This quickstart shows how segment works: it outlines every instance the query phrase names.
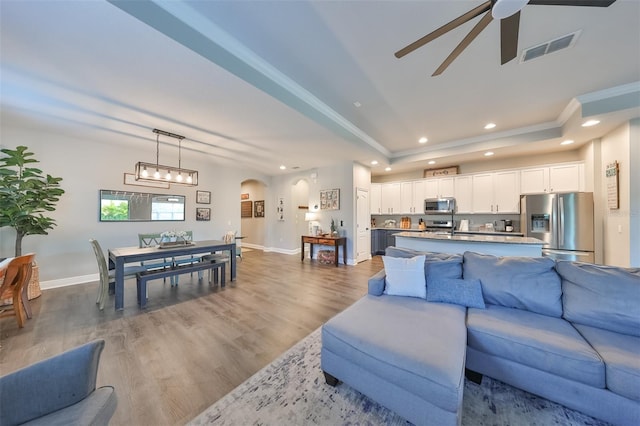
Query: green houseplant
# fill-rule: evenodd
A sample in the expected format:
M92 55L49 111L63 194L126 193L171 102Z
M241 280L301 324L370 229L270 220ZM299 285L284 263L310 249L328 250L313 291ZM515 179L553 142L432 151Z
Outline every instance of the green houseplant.
M0 159L0 228L7 226L16 229L15 256L22 256L22 241L25 236L38 234L45 235L56 225L54 219L44 216L43 213L55 211L55 205L64 191L59 184L62 179L49 175L43 176L42 170L29 166L40 161L33 158L34 153L28 151L27 146L18 146L15 150L9 149L0 149L3 155Z

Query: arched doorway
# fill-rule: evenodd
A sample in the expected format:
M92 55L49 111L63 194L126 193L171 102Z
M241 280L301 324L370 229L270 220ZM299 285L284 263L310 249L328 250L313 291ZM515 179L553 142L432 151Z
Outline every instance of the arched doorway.
M265 221L265 213L267 193L267 187L263 182L253 179L249 179L241 182L241 227L238 231L238 235L243 236L242 244L250 247L262 249L266 245L267 231L267 227Z

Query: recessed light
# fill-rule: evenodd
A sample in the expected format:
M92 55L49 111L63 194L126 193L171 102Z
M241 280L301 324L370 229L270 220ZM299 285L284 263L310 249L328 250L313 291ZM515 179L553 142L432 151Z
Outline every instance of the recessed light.
M436 161L432 160L431 160L427 163L430 165L432 165L436 163Z
M282 165L278 168L280 168L280 170L285 170L286 168L286 166Z
M429 140L425 137L421 137L418 142L421 144L427 143L428 141Z
M485 125L484 128L485 129L487 130L492 129L496 127L496 124L494 123L489 123Z
M569 145L574 143L574 140L563 140L565 141L561 142L561 145Z
M391 167L387 167L386 166L385 171L391 171L392 170Z
M356 101L352 104L357 108L358 108L362 106L362 104L358 101Z
M593 119L587 121L582 124L582 127L589 127L594 126L600 123L600 121L598 120Z
M371 162L372 165L377 165L378 163L378 161L374 160L372 161Z
M494 154L494 152L488 151L489 152L485 152L484 155L485 156L493 156Z

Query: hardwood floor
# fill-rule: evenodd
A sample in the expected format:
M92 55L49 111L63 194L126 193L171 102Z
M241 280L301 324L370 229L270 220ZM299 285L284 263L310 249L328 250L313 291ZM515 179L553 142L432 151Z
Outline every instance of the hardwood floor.
M97 283L46 290L41 297L32 301L34 316L22 329L18 329L14 318L3 318L0 322L0 371L2 375L96 338L106 339L106 346L102 355L97 385L114 385L119 403L111 425L179 425L187 422L332 317L367 293L367 279L382 268L381 257L353 266L324 265L306 260L302 263L298 257L252 250L238 264L238 276L234 282L227 281L226 288L211 288L186 275L181 276L179 288L173 288L159 280L149 282L149 300L146 310L136 307L135 280L126 281L125 309L117 313L113 308L113 296L108 300L104 311L100 312L95 303Z

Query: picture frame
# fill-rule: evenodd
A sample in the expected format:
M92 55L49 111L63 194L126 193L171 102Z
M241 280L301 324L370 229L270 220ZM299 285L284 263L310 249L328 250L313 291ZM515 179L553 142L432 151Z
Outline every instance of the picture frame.
M252 216L252 201L241 201L241 218L251 218Z
M284 221L284 199L283 197L279 197L277 203L277 211L276 209L277 216L277 220L280 221Z
M211 209L209 208L196 208L196 221L210 221Z
M196 203L199 204L210 204L211 202L211 192L209 191L205 191L197 190L196 193Z
M265 204L264 200L258 200L260 201L255 201L254 206L254 217L258 218L259 217L264 217L265 215Z
M320 190L320 210L340 210L340 189L333 189L329 190Z

